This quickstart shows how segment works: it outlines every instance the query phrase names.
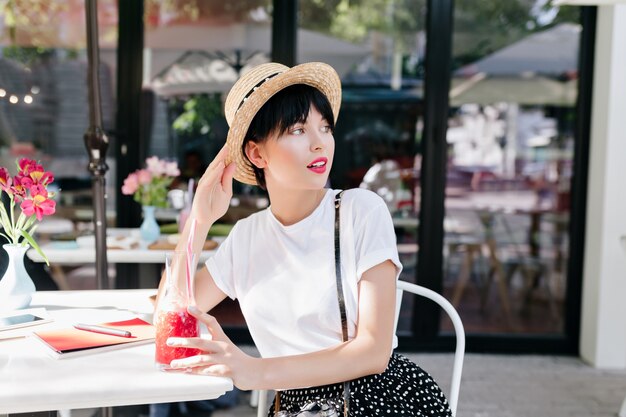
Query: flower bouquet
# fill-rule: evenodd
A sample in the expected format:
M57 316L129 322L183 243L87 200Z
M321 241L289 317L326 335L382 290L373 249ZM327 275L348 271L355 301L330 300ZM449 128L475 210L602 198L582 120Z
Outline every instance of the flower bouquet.
M167 162L155 156L146 159L146 168L138 170L130 174L124 181L122 188L122 193L126 195L133 195L134 200L141 203L144 219L140 227L140 233L142 241L149 243L156 241L160 235L160 230L155 218L155 207L167 207L167 195L169 187L176 176L181 175L176 162Z
M128 175L123 184L121 192L125 195L133 195L134 200L144 206L167 207L167 192L174 178L180 175L177 162L169 162L162 160L155 156L146 159L146 168L138 170Z
M35 221L41 221L43 217L54 214L56 203L53 199L54 193L48 191L47 187L54 181L53 173L44 171L43 167L34 160L23 158L17 161L18 173L12 177L6 168L0 166L0 189L9 196L9 211L4 204L0 204L0 224L3 229L0 233L11 245L26 247L30 245L39 253L48 264L48 260L34 239L33 234L38 225ZM16 207L19 203L20 214L16 216Z

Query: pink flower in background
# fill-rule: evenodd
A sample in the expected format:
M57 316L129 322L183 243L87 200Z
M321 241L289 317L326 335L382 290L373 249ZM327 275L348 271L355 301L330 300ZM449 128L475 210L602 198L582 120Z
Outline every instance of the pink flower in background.
M141 185L145 185L150 183L152 179L152 175L150 171L146 169L142 169L142 170L137 171L137 175L139 184Z
M165 166L166 162L162 160L155 156L153 156L146 159L146 167L149 172L157 176L160 175L164 174L165 170Z
M122 188L122 193L126 195L131 195L135 193L139 187L138 177L136 173L131 173L124 181Z
M160 160L158 157L154 156L146 159L146 168L152 175L159 176L171 176L175 177L180 175L177 162L168 162L164 160Z
M124 181L122 188L122 193L126 195L133 195L134 200L144 205L150 206L163 207L167 207L167 193L170 185L176 176L180 175L177 162L169 162L162 160L155 156L146 159L146 168L130 173Z
M164 174L168 176L171 176L176 177L180 175L180 170L179 170L177 162L169 162L165 164L165 170Z

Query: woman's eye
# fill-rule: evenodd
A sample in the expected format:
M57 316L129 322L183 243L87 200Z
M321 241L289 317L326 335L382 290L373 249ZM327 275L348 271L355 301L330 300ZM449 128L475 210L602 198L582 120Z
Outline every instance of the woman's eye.
M300 135L304 133L304 129L300 128L296 128L292 130L291 129L291 134L294 135Z
M323 133L328 133L332 131L331 127L328 125L324 126L323 126L321 130L322 130Z

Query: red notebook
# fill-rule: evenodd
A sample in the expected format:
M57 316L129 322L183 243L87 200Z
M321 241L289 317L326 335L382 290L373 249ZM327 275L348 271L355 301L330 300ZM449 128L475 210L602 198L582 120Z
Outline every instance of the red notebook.
M90 331L80 330L73 327L46 331L39 331L32 333L49 348L49 353L56 358L64 358L117 349L148 343L154 340L155 336L155 327L151 324L137 317L129 320L97 324L100 326L128 331L131 333L131 337L114 336Z

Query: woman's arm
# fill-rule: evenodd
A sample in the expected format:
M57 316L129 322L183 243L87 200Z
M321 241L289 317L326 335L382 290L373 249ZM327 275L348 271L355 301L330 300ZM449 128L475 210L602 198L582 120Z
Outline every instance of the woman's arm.
M237 348L225 335L214 318L193 310L189 311L207 325L212 335L212 340L196 338L187 339L177 338L170 338L173 346L183 346L203 349L205 354L172 362L173 367L190 368L199 373L232 377L235 385L242 389L286 389L322 385L340 382L375 373L381 373L386 367L391 353L394 321L395 316L396 266L388 260L364 272L359 284L359 314L355 339L320 351L299 355L263 359L250 357Z
M210 228L214 222L225 214L229 206L232 195L232 181L236 164L231 163L226 167L225 160L227 153L227 149L225 145L216 156L200 179L195 194L190 215L180 236L179 241L175 249L177 251L187 251L187 244L192 231L192 225L195 224L195 229L193 235L192 250L195 255L195 259L198 259ZM199 287L198 281L211 285L217 288L207 271L203 268L194 275L196 282L195 287ZM211 305L213 300L209 302L200 298L207 294L203 291L196 294L196 303L203 305ZM164 290L165 273L163 274L159 284L156 306ZM173 265L172 268L179 270L177 276L184 280L184 265ZM182 280L179 284L183 288L185 284ZM222 300L225 295L220 291L218 292L223 295ZM211 292L211 296L215 293Z
M194 289L196 298L196 306L200 311L205 312L209 311L226 298L226 295L215 283L207 268L205 267L196 273Z

